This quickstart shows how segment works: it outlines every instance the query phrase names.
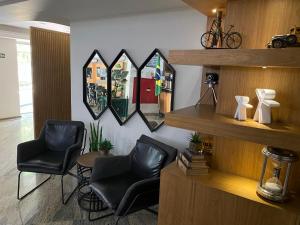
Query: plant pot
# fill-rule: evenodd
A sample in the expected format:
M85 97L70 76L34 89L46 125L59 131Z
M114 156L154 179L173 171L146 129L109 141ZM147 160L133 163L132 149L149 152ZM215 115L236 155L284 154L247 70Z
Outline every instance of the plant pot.
M99 149L99 152L104 155L108 155L109 154L109 150L103 150Z
M203 147L202 143L196 143L190 142L189 145L189 149L196 152L200 152L203 151Z

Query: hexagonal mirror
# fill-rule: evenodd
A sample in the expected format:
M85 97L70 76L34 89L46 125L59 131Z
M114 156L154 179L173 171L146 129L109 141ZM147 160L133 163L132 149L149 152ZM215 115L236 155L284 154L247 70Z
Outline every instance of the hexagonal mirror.
M165 114L173 110L174 97L175 79L175 71L173 67L168 63L166 59L161 52L157 49L155 49L139 69L139 92L139 104L138 111L141 116L151 131L152 132L158 129L164 122Z
M137 95L137 71L138 69L134 62L125 50L121 50L121 51L113 62L109 69L110 75L109 73L110 81L110 89L111 99L109 107L116 118L120 125L122 125L127 122L136 111Z
M108 71L108 67L106 63L100 54L98 50L94 50L93 52L85 64L83 68L83 101L89 111L94 119L98 119L107 108L108 104L108 75L107 77Z

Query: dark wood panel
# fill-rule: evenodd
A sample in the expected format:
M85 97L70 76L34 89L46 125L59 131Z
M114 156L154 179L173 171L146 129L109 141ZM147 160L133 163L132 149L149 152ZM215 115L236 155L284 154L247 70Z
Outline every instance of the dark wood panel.
M34 124L35 136L38 136L45 120L50 119L71 120L71 92L70 69L70 39L69 34L36 28L31 28L30 33L32 53L32 72L33 94Z

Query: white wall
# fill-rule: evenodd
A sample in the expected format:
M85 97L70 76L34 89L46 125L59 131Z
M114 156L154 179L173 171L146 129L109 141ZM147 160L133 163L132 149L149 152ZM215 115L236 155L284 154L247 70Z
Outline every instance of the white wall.
M72 105L72 119L84 121L87 124L93 120L82 101L82 67L94 49L98 49L108 64L109 66L122 48L126 49L139 67L155 48L159 48L166 57L169 49L196 49L200 48L200 35L205 32L206 24L206 17L195 11L191 10L180 10L182 11L163 12L155 14L148 14L126 17L71 23L71 53ZM100 118L104 131L104 136L110 138L115 146L115 151L119 154L125 154L129 152L141 134L145 134L166 142L174 146L182 149L187 146L188 138L190 131L166 126L161 127L158 131L151 133L148 128L137 113L126 124L121 127L108 109ZM202 68L197 66L174 66L176 73L175 102L175 109L177 109L195 104L199 98Z
M0 119L15 117L20 115L19 96L18 70L17 57L16 40L4 38L0 38L0 53L5 53L5 58L0 58Z

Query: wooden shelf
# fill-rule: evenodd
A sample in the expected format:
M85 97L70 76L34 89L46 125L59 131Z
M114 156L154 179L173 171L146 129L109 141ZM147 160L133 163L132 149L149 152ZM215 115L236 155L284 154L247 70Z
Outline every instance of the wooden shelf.
M258 123L250 119L246 121L238 121L228 116L221 115L215 113L215 108L210 105L201 105L197 107L193 106L174 111L166 114L165 123L170 126L191 130L198 131L202 133L223 137L236 138L252 142L284 148L297 151L300 151L300 127L294 126L289 124L277 123L268 124L266 125Z
M287 48L283 49L217 49L195 50L170 50L168 60L170 64L193 65L221 66L231 66L254 67L277 67L296 68L300 68L300 48Z
M165 168L162 173L167 173L170 175L176 176L178 178L182 178L185 180L184 183L191 182L195 182L201 185L223 191L224 192L247 199L256 203L257 203L274 208L287 211L295 214L300 215L300 199L297 197L293 196L291 200L285 203L276 203L264 200L257 196L256 189L258 181L250 179L219 171L211 169L208 175L194 176L185 176L183 172L177 167L176 163L172 163L172 164Z
M214 9L225 9L226 7L227 0L208 0L210 1L204 0L183 0L186 4L202 13L203 14L207 16L215 16L212 11Z

